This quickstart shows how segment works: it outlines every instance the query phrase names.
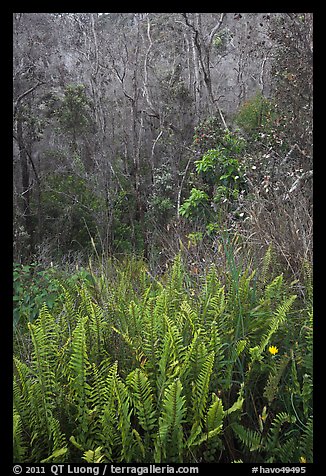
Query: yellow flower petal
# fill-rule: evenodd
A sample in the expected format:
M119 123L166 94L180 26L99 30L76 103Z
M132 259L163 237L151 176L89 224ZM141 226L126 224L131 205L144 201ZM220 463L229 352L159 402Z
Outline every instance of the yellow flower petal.
M269 352L273 355L277 354L278 352L278 348L275 346L270 346L268 349Z

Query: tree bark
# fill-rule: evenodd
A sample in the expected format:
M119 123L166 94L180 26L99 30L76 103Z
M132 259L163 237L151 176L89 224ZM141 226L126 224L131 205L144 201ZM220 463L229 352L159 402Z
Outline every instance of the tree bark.
M29 253L31 256L34 252L34 232L32 220L32 216L30 202L31 190L30 177L28 163L28 154L24 143L23 130L23 122L21 117L17 117L17 139L19 151L19 158L20 162L21 170L22 197L22 212L25 228L28 235L29 247Z

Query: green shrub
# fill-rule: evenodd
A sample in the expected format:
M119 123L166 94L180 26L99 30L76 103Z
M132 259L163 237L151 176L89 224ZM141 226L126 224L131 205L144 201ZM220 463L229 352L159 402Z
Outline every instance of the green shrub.
M13 324L15 329L19 325L24 329L28 322L33 322L38 316L40 310L45 303L49 311L54 311L58 308L60 299L62 295L62 282L65 282L66 286L77 285L87 280L90 284L94 281L91 274L83 268L71 275L71 276L61 271L56 267L51 267L44 269L34 263L27 265L14 263L13 270Z
M259 91L255 96L245 102L239 109L236 114L234 119L236 124L237 124L247 133L253 136L259 132L267 132L271 127L273 122L276 118L276 111L275 107L271 101L263 96Z

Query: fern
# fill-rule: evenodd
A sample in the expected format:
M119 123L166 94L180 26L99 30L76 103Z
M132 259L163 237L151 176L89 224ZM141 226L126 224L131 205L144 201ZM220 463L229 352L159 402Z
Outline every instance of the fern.
M207 412L206 421L206 425L208 436L212 432L217 430L220 432L222 428L223 423L223 419L225 414L222 401L217 395L213 393L212 396L212 403Z
M215 353L211 352L207 357L207 359L202 366L202 368L194 384L193 395L193 406L192 406L194 418L195 423L199 422L203 417L206 408L206 404L208 396L210 379L213 367Z
M170 459L172 462L176 457L178 462L182 462L183 435L182 426L186 413L185 398L182 394L183 388L180 379L176 379L165 389L162 407L162 411L159 420L159 426L157 438L155 446L155 462L164 462Z
M86 461L88 463L101 463L103 460L104 456L102 453L102 447L98 447L94 450L89 450L85 451L82 457L82 459Z
M308 419L307 423L302 436L300 440L300 446L299 444L301 456L303 456L307 462L308 463L313 463L313 418L311 415Z
M138 418L140 424L143 429L144 430L149 432L153 430L156 424L156 417L154 405L154 400L151 387L147 376L141 369L136 369L128 375L127 379L127 383L131 389L131 394Z
M80 444L84 447L87 447L88 419L88 414L89 410L88 405L88 399L90 392L90 388L87 379L90 366L87 352L86 341L86 333L85 326L88 319L87 317L81 317L76 327L73 332L71 346L71 354L69 364L69 382L72 393L71 397L76 403L76 418L78 425L75 437Z
M156 381L158 394L158 402L160 403L164 393L165 388L168 384L170 380L174 379L179 373L179 367L177 362L173 358L172 347L172 343L170 335L167 332L164 337L163 344L162 354L160 359L158 363L158 372Z
M34 324L29 323L29 328L33 344L33 354L32 367L38 378L42 393L42 398L45 420L51 412L54 397L53 392L55 388L55 371L58 343L58 335L59 333L54 319L48 310L45 304L41 310L38 318Z
M303 410L305 417L309 417L311 415L312 409L313 384L312 377L308 374L304 374L303 378L302 391L301 395L302 395Z
M213 393L212 396L212 402L207 412L205 419L205 424L203 428L201 428L201 425L197 423L194 424L192 428L191 433L187 441L187 446L193 450L193 448L202 445L203 443L216 438L222 433L224 413L222 400Z
M243 427L240 423L233 423L232 428L235 434L244 446L246 448L251 452L258 451L259 453L262 449L262 435L257 431L252 430L248 428Z
M102 441L101 445L108 461L113 461L114 459L116 448L120 447L120 435L118 431L118 420L116 408L116 402L115 381L117 373L117 362L115 362L109 370L105 380L105 400L102 414L100 415L101 431L100 436Z
M18 358L14 356L14 367L13 394L13 400L14 408L21 420L22 424L26 432L26 429L30 428L31 421L31 417L33 410L30 404L30 389L32 380L35 376L29 367L25 363L21 362Z
M118 418L118 428L120 432L121 452L120 457L120 461L131 462L133 455L134 440L132 431L130 418L132 411L130 407L130 400L128 391L126 386L116 374L114 381L115 395L117 400Z
M268 434L266 438L268 449L271 454L279 447L281 440L281 436L280 434L282 425L286 423L295 423L296 419L292 416L284 412L279 412L275 417L272 423Z
M18 391L19 387L15 386L16 405L16 409L21 410L20 416L30 431L31 439L34 443L31 455L31 459L40 460L44 455L49 454L56 443L56 437L60 432L57 426L54 428L53 423L55 420L53 416L53 410L55 403L57 385L56 380L56 370L58 335L58 329L53 317L49 313L44 304L37 319L34 324L28 323L28 326L33 345L31 369L30 371L15 358L16 369L19 375L19 381L21 392L21 399L17 398ZM32 380L28 380L28 372L36 377ZM21 407L24 402L25 410Z
M27 448L24 444L23 435L22 421L20 416L14 408L13 415L13 461L18 463L24 461L25 453L26 455Z
M179 367L184 359L185 351L185 347L183 343L183 337L177 326L173 322L173 321L166 316L164 316L166 324L167 332L169 336L170 342L171 360L175 365Z
M69 454L68 451L67 443L65 435L62 432L60 428L60 424L58 420L54 418L51 418L50 426L52 439L53 443L51 448L52 454L46 458L40 461L43 463L51 462L58 463L62 463L66 461Z
M267 383L265 387L263 395L267 400L270 405L277 395L280 381L289 362L291 358L286 354L281 356L280 360L275 367L270 373Z
M266 251L264 256L263 259L261 270L259 277L260 285L262 286L266 285L269 271L271 266L272 260L272 246L270 245Z
M187 444L190 447L195 444L199 444L199 442L196 442L202 431L204 413L206 409L206 404L208 396L210 379L213 367L214 359L214 354L212 351L208 356L206 361L203 364L200 372L197 378L194 383L192 395L192 426L190 434L188 439Z
M284 300L278 307L274 313L268 332L262 337L259 347L259 354L261 354L269 343L271 338L278 329L280 325L284 323L286 319L288 313L294 301L297 297L295 294Z
M104 350L108 332L108 324L104 317L103 310L93 301L89 292L85 286L83 286L80 291L81 302L79 308L79 312L80 314L88 317L87 328L88 348L90 352L90 359L97 363L101 362L102 358L105 358Z
M304 301L305 309L292 308L296 296L289 295L282 274L266 285L269 264L256 281L252 270L241 271L228 250L231 270L223 286L213 265L202 279L197 275L194 282L186 273L180 255L161 281L150 281L142 262L126 260L123 266L116 263L101 276L101 294L85 284L66 282L61 294L62 310L53 315L43 306L38 317L29 327L23 358L16 357L21 350L21 339L15 352L13 389L14 411L14 454L17 462L33 462L56 463L68 461L77 462L180 462L240 461L289 462L312 461L312 405L313 375L312 370L313 326L310 302ZM257 421L258 408L266 404L260 399L265 397L269 417ZM264 351L271 344L279 346L279 354L274 358ZM195 295L188 291L194 289L197 285Z
M153 378L151 382L155 385L156 376L159 360L161 356L161 348L163 331L162 314L162 301L158 299L155 306L154 300L148 301L144 314L143 320L142 341L142 350L143 354L147 360L147 369L150 371Z
M298 439L297 435L295 436L289 437L286 441L282 442L282 445L278 445L277 449L277 453L276 456L272 456L273 462L277 459L277 462L283 463L287 463L292 462L294 463L299 461L295 459L295 455L298 451Z

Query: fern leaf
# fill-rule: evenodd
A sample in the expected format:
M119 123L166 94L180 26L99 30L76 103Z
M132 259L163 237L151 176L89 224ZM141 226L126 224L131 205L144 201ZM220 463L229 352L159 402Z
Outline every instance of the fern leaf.
M26 454L27 448L24 444L23 437L22 425L22 421L20 416L14 409L13 418L13 458L14 462L23 462L25 454Z
M216 429L220 429L222 428L223 420L225 414L222 401L217 395L213 393L212 396L212 403L209 408L207 413L206 420L206 425L208 432L212 431Z
M286 319L288 313L294 301L297 297L296 295L292 295L284 300L278 307L274 313L268 332L264 335L259 346L259 354L261 354L269 343L272 336L278 329L280 325L284 323Z
M177 379L166 388L164 395L161 415L159 419L159 426L158 435L155 448L156 448L156 456L159 460L158 462L164 461L167 457L176 455L181 457L183 438L182 424L184 420L186 412L185 398L182 394L183 388L180 379Z
M86 317L81 318L73 332L71 346L71 354L69 364L70 375L69 375L70 385L73 393L73 397L76 403L76 418L78 421L79 425L77 437L83 446L87 444L88 420L88 397L90 389L87 379L90 366L88 358L86 339L86 333L85 326L88 318Z
M272 261L272 246L270 245L266 251L263 260L259 277L259 280L261 284L262 287L266 284L268 275Z
M129 374L127 378L127 383L130 387L132 392L132 398L140 424L145 431L152 431L155 425L156 421L155 409L154 408L152 390L147 376L141 369L136 369Z
M118 407L118 427L120 432L121 438L121 461L132 462L134 441L132 431L130 419L132 411L130 408L130 400L127 388L126 386L116 374L114 381L115 387L115 393L117 401Z
M202 368L194 384L193 395L193 409L194 421L198 423L203 418L206 408L206 404L208 396L210 379L213 367L214 359L214 354L215 353L211 352L202 366Z
M246 448L251 452L256 451L260 451L262 448L262 436L259 432L246 428L241 425L237 423L233 423L232 428L235 434L244 446Z
M304 374L303 378L302 391L302 397L304 416L309 417L311 413L312 409L312 400L313 386L313 382L311 376L308 374Z
M94 450L89 450L85 451L82 457L82 459L86 461L88 463L101 463L104 457L104 456L102 453L102 447L98 447L93 451Z
M308 420L302 436L300 442L300 447L301 455L305 457L307 463L313 463L313 419L311 415Z
M66 460L66 456L68 451L68 448L66 447L55 450L48 458L41 460L41 463L58 462L62 462Z
M213 393L212 396L212 402L207 412L205 420L205 432L204 434L199 422L195 422L192 427L191 432L187 441L187 446L190 448L201 445L204 442L214 438L222 432L224 413L223 407L222 400Z
M295 423L296 419L294 416L290 415L285 412L279 412L275 417L271 425L267 438L269 450L272 451L277 447L279 446L280 442L280 433L282 425L286 423Z
M116 409L115 382L117 371L117 362L115 362L108 372L106 380L106 399L102 415L100 419L101 425L102 427L100 435L102 441L102 445L105 449L105 452L109 461L113 460L113 450L120 445L120 435L118 432L118 417Z
M281 358L275 369L272 370L268 378L268 380L264 390L263 395L267 400L270 405L277 395L278 390L278 386L284 372L289 362L290 358L288 355L284 354Z
M224 411L225 415L229 415L234 412L240 410L242 410L242 408L244 401L244 395L243 397L244 389L244 384L242 383L239 390L237 399L231 407Z

